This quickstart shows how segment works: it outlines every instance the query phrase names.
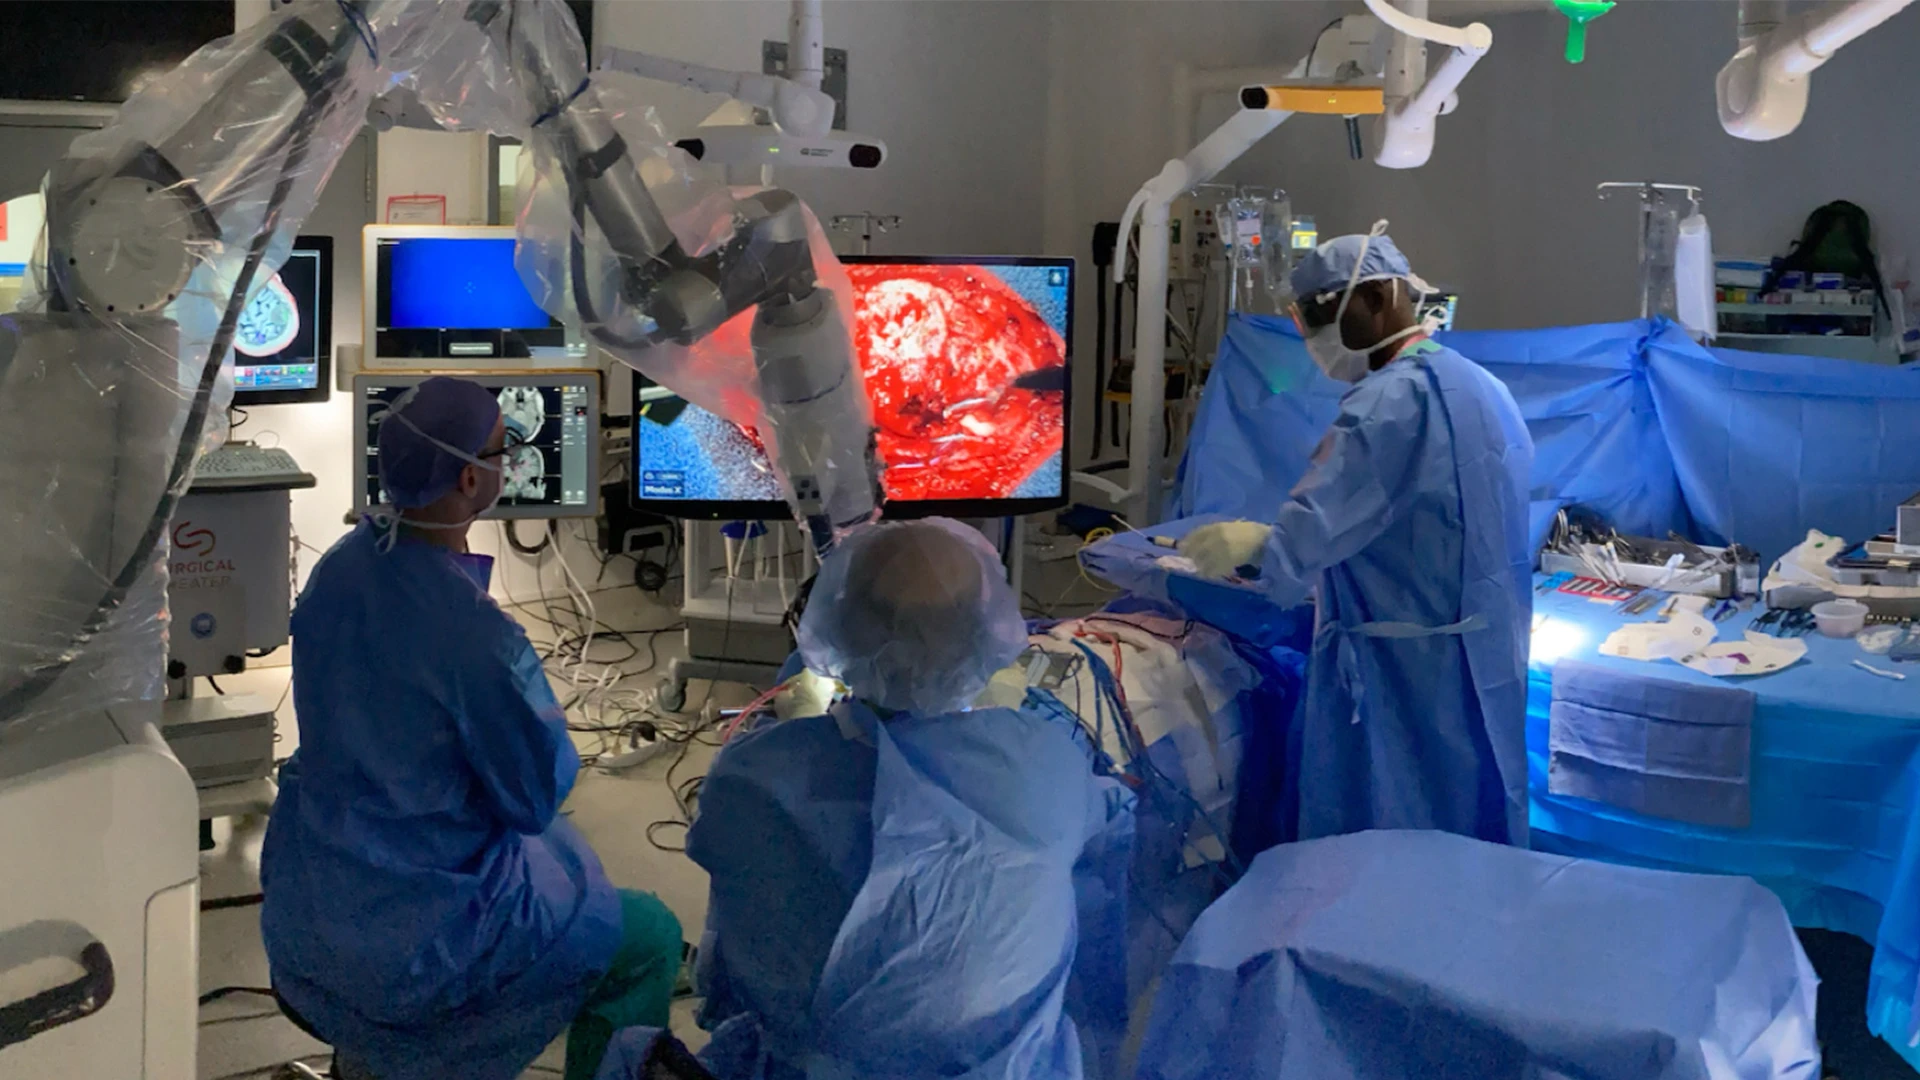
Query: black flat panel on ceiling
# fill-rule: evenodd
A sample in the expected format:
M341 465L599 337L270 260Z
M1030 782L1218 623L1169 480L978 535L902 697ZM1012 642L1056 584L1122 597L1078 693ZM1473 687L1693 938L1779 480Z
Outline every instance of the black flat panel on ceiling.
M234 33L234 4L228 0L16 0L0 5L0 98L49 101L123 102L144 79L174 68L204 44Z
M0 9L0 99L123 103L146 78L173 69L204 44L235 33L233 0L7 0ZM589 58L592 54L592 0L565 0L577 21Z

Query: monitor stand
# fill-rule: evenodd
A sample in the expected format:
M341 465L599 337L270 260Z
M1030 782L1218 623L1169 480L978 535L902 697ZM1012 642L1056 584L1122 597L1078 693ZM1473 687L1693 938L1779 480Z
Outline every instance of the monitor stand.
M686 683L692 679L736 682L759 688L771 687L791 652L793 642L783 622L799 586L814 570L813 556L805 542L793 542L802 552L802 569L798 575L784 580L712 569L716 563L726 566L726 552L719 535L719 522L683 522L683 614L686 657L672 660L657 700L661 708L675 712L686 704ZM777 535L781 539L775 550L784 551L789 522L769 522L767 537L735 542L749 546L738 566L759 571L762 556L775 554L764 546Z
M725 563L723 551L716 543L719 523L683 521L683 614L687 655L669 662L667 682L658 690L657 705L668 711L678 711L686 705L686 684L690 679L736 682L760 689L771 688L792 651L792 638L783 622L797 588L818 568L810 547L800 542L802 568L797 578L785 580L731 575L709 569L717 561ZM1013 517L971 521L999 549L1016 597L1024 587L1025 518ZM769 522L769 536L790 526L790 522ZM757 569L759 552L749 552L750 565Z

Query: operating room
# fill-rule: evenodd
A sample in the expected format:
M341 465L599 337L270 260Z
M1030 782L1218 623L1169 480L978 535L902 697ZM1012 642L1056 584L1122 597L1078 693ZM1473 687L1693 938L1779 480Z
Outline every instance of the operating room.
M1920 1075L1920 695L1920 293L1920 153L1902 104L1920 97L1920 16L1901 0L15 0L0 53L0 703L0 1079L825 1078L1582 1077L1893 1080Z

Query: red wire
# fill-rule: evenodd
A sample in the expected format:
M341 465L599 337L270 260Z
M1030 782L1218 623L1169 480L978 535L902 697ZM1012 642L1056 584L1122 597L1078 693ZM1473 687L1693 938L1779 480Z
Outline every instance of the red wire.
M771 701L786 684L782 683L773 687L755 699L736 716L726 730L722 738L723 743L730 741L745 719L757 710Z
M1114 690L1120 706L1122 718L1126 723L1136 745L1144 750L1145 740L1134 720L1124 686L1124 657L1121 638L1108 632L1088 629L1084 620L1074 635L1087 638L1112 646L1114 663Z

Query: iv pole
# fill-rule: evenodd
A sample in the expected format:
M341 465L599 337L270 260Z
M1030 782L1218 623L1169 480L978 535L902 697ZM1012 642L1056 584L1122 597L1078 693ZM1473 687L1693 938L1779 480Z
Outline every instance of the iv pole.
M1677 301L1671 294L1674 284L1675 247L1678 239L1678 216L1669 225L1659 211L1665 204L1665 193L1683 194L1689 202L1688 214L1698 213L1703 194L1699 186L1643 181L1639 182L1602 182L1595 189L1602 200L1619 191L1632 191L1638 194L1640 202L1639 260L1640 318L1645 319L1658 314L1677 319Z

